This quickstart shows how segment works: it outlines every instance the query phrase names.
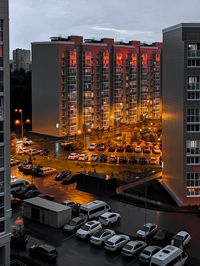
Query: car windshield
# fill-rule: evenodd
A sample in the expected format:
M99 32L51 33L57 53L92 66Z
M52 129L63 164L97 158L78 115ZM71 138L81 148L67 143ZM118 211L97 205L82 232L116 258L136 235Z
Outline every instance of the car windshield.
M144 225L141 230L145 232L149 232L149 227L148 227Z
M89 231L90 227L88 225L84 225L80 228L85 231Z
M98 238L102 236L101 235L104 233L101 231L97 231L93 236Z
M100 219L103 220L107 220L107 218L103 216L100 216Z
M115 245L114 244L113 242L109 241L108 241L105 243L111 246Z
M73 220L72 219L69 223L69 225L74 226L76 225L76 222Z
M124 248L128 250L132 250L133 247L132 246L127 244L127 246L126 244Z
M150 256L151 254L151 252L146 250L145 249L142 253L145 255L146 255Z

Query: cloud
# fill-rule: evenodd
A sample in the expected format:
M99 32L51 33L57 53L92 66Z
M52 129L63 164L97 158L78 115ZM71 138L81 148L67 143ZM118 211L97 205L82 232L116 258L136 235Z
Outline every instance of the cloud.
M92 26L91 29L92 29L100 31L110 31L123 34L128 35L152 35L153 33L152 31L148 31L134 30L130 30L120 29L105 27L96 26Z

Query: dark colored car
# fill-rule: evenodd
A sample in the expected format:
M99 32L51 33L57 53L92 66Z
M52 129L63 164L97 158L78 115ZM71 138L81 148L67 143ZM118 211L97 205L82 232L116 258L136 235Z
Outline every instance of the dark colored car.
M161 245L165 245L170 244L172 239L173 235L172 233L165 229L161 229L163 228L159 229L155 235L153 237L154 241L158 244Z
M43 149L39 151L39 155L42 156L48 156L49 154L49 150L47 149Z
M135 156L131 156L129 160L129 163L133 164L137 164L137 160Z
M57 251L55 247L45 244L40 244L42 245L36 244L38 245L33 245L33 246L29 248L29 253L30 255L35 257L44 261L52 261L56 260L57 256Z
M63 227L63 231L67 233L72 233L76 231L78 229L85 223L85 219L78 217L73 218L68 224L67 224Z
M131 145L127 145L125 151L128 152L133 152L133 147Z
M23 198L26 199L38 196L38 195L41 193L37 190L31 189L33 190L29 190L25 193L24 194Z
M106 148L105 144L102 143L98 145L98 151L104 151Z
M63 178L61 182L63 185L72 184L70 183L75 183L77 180L76 176L68 175L68 176Z
M21 173L22 172L24 171L24 167L28 166L26 165L32 165L30 163L26 162L19 164L18 169Z
M11 235L11 247L17 249L25 249L26 247L27 241L28 243L28 239L27 235L24 230L20 231L21 230L14 230Z
M54 201L55 199L56 198L52 195L48 194L39 194L38 197L40 197L44 199L51 200L49 201Z
M127 163L127 159L126 156L119 156L119 163Z
M33 165L32 164L28 164L23 166L23 171L22 169L23 173L23 174L27 175L31 175L32 173Z
M124 147L121 145L117 147L117 152L124 152Z
M80 203L75 202L71 201L70 201L66 200L68 201L63 201L62 204L64 205L72 208L72 216L75 217L79 215Z
M56 175L55 178L56 181L59 181L68 176L71 175L71 171L69 170L65 170L61 172Z
M39 171L40 173L41 168L43 168L43 166L37 165L39 166L34 166L32 169L32 175L34 176L38 176Z
M144 164L148 164L148 159L144 157L140 157L139 160L139 164L146 165Z
M37 191L37 189L35 185L31 184L29 185L25 185L21 187L21 188L16 191L13 191L12 193L15 198L23 199L27 198L25 196L28 191Z
M107 155L103 154L101 155L100 156L100 162L107 162Z
M108 152L115 152L115 146L110 146L108 150Z

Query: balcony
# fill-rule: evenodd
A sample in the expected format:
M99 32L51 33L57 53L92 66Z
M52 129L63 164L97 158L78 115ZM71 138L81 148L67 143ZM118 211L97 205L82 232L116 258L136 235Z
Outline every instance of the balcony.
M192 90L190 91L196 91L200 90L200 83L188 83L188 91Z
M199 58L200 56L200 50L188 50L187 52L188 58Z

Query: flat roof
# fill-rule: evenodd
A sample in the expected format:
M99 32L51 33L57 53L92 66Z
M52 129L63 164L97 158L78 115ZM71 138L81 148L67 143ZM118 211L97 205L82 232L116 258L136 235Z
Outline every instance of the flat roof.
M196 23L192 22L194 23L180 23L166 28L162 30L163 32L163 33L175 30L181 28L200 28L200 23Z
M26 203L28 203L26 204L37 206L51 211L58 212L63 211L71 208L62 204L58 203L48 200L44 199L40 197L33 197L35 198L32 198L28 199L22 201Z
M181 254L182 250L180 248L170 245L169 245L165 247L155 254L153 257L154 258L162 261L163 260L167 259L170 256L175 253Z

